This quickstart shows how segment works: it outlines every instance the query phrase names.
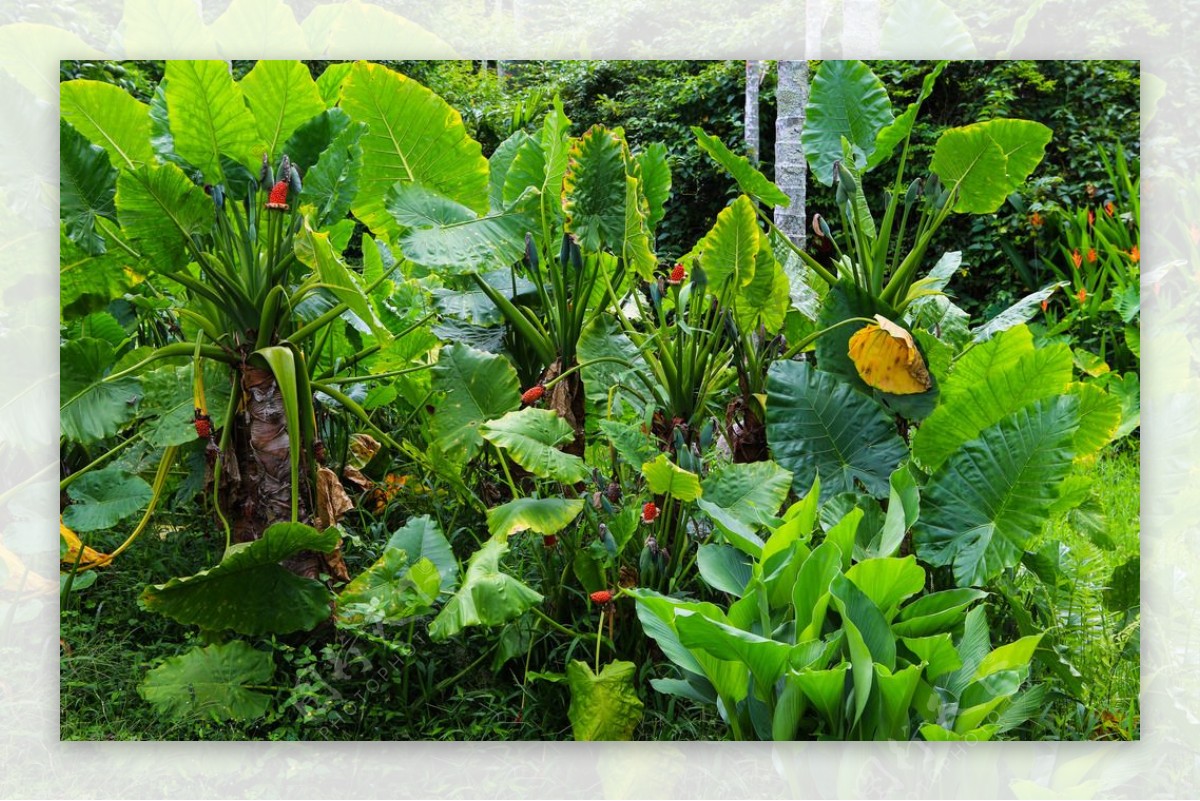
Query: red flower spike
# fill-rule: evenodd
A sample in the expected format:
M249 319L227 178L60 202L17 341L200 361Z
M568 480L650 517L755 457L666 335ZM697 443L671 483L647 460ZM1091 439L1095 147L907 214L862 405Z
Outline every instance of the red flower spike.
M684 279L686 275L686 270L683 264L680 263L675 265L670 274L668 281L671 285L679 285Z
M266 204L267 209L284 211L288 210L287 197L289 185L285 179L277 182L270 191L268 201Z
M532 387L521 394L521 400L524 405L530 405L535 403L541 399L545 392L545 387L539 384Z
M590 598L592 602L601 605L610 603L613 599L613 595L610 591L604 590L600 590L590 594Z
M653 522L659 514L659 511L654 502L647 502L643 508L642 521L648 524Z
M1077 269L1081 266L1083 257L1079 249L1075 249L1071 256L1073 262L1076 269Z
M210 439L212 435L212 424L210 416L204 413L198 407L194 412L194 419L193 423L197 434L201 439Z

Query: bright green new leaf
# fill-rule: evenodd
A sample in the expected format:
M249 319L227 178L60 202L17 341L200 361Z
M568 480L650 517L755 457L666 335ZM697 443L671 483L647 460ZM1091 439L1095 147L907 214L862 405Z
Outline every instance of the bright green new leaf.
M961 660L952 642L950 633L942 633L936 635L913 638L902 638L904 645L922 661L926 663L924 674L927 679L932 680L944 674L960 669L962 665Z
M670 195L671 185L671 173L667 147L662 142L653 142L637 155L636 160L640 170L642 190L648 206L648 215L645 222L651 234L664 216L666 202Z
M1027 667L1043 635L1039 633L1021 638L1014 642L997 648L990 652L982 661L974 673L973 680L978 681L999 671L1012 670Z
M316 81L317 88L326 107L333 107L339 102L342 86L354 65L350 62L328 64Z
M189 237L205 234L214 226L215 214L212 200L176 166L168 163L158 167L146 166L130 172L122 170L118 177L115 203L123 229L131 238L143 257L158 271L171 272L184 268L191 257L184 244Z
M866 166L867 171L887 160L897 146L908 138L921 105L931 95L935 82L949 62L939 61L933 70L924 77L921 90L916 99L909 104L903 113L881 129L876 136L875 149L869 156Z
M817 519L820 490L818 478L802 499L794 504L784 513L783 522L775 528L763 547L760 560L764 565L776 554L786 550L794 541L807 543L811 536Z
M548 409L524 408L507 414L500 418L486 423L480 429L481 435L498 447L503 448L516 463L539 477L552 479L567 484L574 484L584 480L588 474L588 468L580 457L560 451L557 447L573 440L574 432L570 425L553 411Z
M141 478L115 465L89 472L68 486L67 493L73 502L62 512L62 523L74 531L94 531L112 528L121 520L134 514L147 506L153 493L149 484Z
M879 132L894 121L891 102L880 79L862 61L828 60L822 62L810 88L804 128L801 137L804 152L814 178L826 187L832 185L835 162L843 159L842 139L846 139L855 152L857 166L865 165L875 149Z
M113 346L102 340L87 337L65 341L60 348L60 418L63 437L70 441L89 444L113 435L134 418L138 399L141 394L141 384L137 377L129 376L112 381L103 380L114 359Z
M275 671L274 661L270 652L257 650L241 639L225 643L194 647L182 655L169 658L148 673L138 688L139 694L161 714L172 719L191 718L216 721L229 720L250 721L264 716L271 701L271 695L258 689L270 683Z
M388 335L357 279L351 272L331 243L330 234L313 230L309 220L305 219L295 237L294 250L298 260L316 271L322 285L331 292L380 337L386 339Z
M908 530L914 525L919 517L920 499L915 477L905 464L893 472L889 480L890 489L888 506L885 519L877 538L873 538L868 552L874 556L891 557L898 551Z
M697 564L701 577L709 586L740 598L744 592L753 572L752 564L749 557L741 551L730 546L714 543L707 543L699 546L697 557Z
M958 192L954 210L961 213L985 214L997 211L1011 192L1020 186L1041 161L1052 134L1051 129L1040 123L1015 119L998 119L947 130L938 139L930 166L931 171L937 174L947 189Z
M487 353L459 343L443 349L433 370L432 389L443 395L433 414L429 432L435 443L453 459L464 462L475 456L484 441L478 429L486 422L520 407L520 389L515 369L503 356Z
M870 652L871 659L885 666L890 670L894 670L896 662L896 650L895 639L880 608L845 575L840 574L834 576L830 584L831 597L843 620L843 625L850 622L857 629Z
M712 228L698 246L701 251L700 264L707 276L709 285L714 291L719 291L726 280L732 280L735 288L746 287L753 279L761 236L753 202L747 195L741 195L732 204L721 210Z
M404 551L410 564L424 558L429 559L437 570L441 581L437 592L444 593L452 591L457 581L459 566L448 541L436 521L428 515L409 518L405 525L393 532L386 545L388 549L399 549Z
M501 558L508 550L508 544L501 538L494 538L487 541L470 559L462 585L429 626L429 637L435 641L445 640L471 625L497 626L515 619L543 600L541 595L516 579L500 571L499 564Z
M653 240L647 221L649 211L638 180L632 176L625 176L625 207L624 226L619 249L617 249L626 265L643 280L651 281L657 264L657 259L652 251Z
M121 249L112 249L100 256L92 256L84 252L69 237L65 225L60 225L59 267L59 280L60 305L65 313L84 312L107 307L110 301L123 296L141 278L131 268L134 260Z
M1121 400L1093 383L1072 385L1071 392L1080 400L1080 425L1075 438L1074 448L1077 459L1094 455L1115 438L1122 420Z
M617 661L606 664L599 674L595 674L587 663L573 659L567 666L566 676L571 692L571 702L568 712L574 737L578 741L629 740L641 719L643 706L634 689L636 666L633 662Z
M830 597L830 586L835 577L841 575L842 553L835 544L827 541L813 550L800 569L793 590L793 605L796 612L795 622L798 643L820 637Z
M699 126L692 126L691 130L696 137L698 146L734 179L740 191L769 206L776 207L788 207L792 200L761 172L751 164L746 157L735 154L718 138L705 133Z
M643 464L641 470L651 492L657 495L668 495L682 501L693 501L699 499L703 492L698 478L695 474L678 467L668 459L667 454L660 454L655 460Z
M74 80L59 84L61 116L92 143L100 146L107 152L113 166L124 170L155 163L150 141L150 119L148 106L117 86L103 82L87 80Z
M520 498L488 510L487 517L489 530L493 536L506 541L511 534L529 530L544 536L556 534L572 522L583 509L584 503L583 499L549 498Z
M891 619L900 603L920 591L924 586L926 575L924 570L917 564L914 555L901 558L873 558L857 562L848 569L845 576L852 582L883 612L886 619Z
M281 154L283 145L298 127L327 109L320 92L307 67L299 61L281 61L260 59L239 84L255 120L260 147L274 164Z
M441 580L437 569L427 557L413 560L401 549L389 547L378 560L352 580L337 597L338 619L348 623L402 623L414 616L425 614L431 610L438 594Z
M794 648L804 646L793 646L754 634L687 610L677 610L675 620L675 626L682 644L687 648L704 650L717 659L742 663L750 670L758 687L765 688L773 686L787 668Z
M878 689L879 704L882 719L877 724L876 739L907 740L911 704L922 674L921 665L911 665L893 673L881 665L875 664L874 669L874 682Z
M256 162L265 148L260 138L254 116L246 106L242 90L233 80L228 62L213 60L167 60L164 78L165 96L175 152L202 172L208 183L227 183L226 169L221 163L221 155L227 156L244 167L257 168Z
M794 671L787 673L787 681L795 683L814 706L824 717L831 727L836 728L841 720L845 697L845 687L846 673L851 667L848 662L831 669Z

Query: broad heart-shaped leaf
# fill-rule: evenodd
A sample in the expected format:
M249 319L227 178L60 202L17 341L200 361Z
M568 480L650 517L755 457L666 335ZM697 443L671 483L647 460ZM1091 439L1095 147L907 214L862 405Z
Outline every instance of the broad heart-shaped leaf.
M134 375L111 381L104 381L104 376L112 364L114 356L112 345L105 341L91 338L64 341L60 351L60 417L63 436L69 441L89 444L113 435L134 417L136 403L141 394L140 381Z
M761 326L770 334L778 333L783 326L790 306L790 281L783 268L775 258L766 235L759 238L761 247L756 255L753 279L739 291L735 298L734 314L741 330L754 330Z
M651 492L657 495L668 495L682 501L694 501L702 496L702 488L697 475L679 467L669 460L666 454L660 454L657 458L642 465L641 471Z
M429 559L436 568L440 578L439 592L451 592L456 583L459 567L449 543L437 523L429 515L422 515L410 519L392 534L387 543L387 548L396 548L404 551L410 564L424 558Z
M734 288L746 287L753 279L761 236L752 200L747 195L740 195L732 204L721 210L713 227L698 246L701 250L700 264L707 276L710 288L715 292L720 292L726 280L732 279Z
M981 214L997 211L1010 193L1021 185L1041 161L1052 134L1051 129L1040 123L1015 119L998 119L947 130L938 138L930 168L948 189L958 191L954 211Z
M433 370L432 385L433 391L444 394L433 415L429 430L433 440L449 457L466 462L477 453L484 440L478 429L485 422L520 407L520 388L515 370L505 357L483 352L465 345L456 344L443 349Z
M86 253L96 255L104 253L106 249L104 239L96 230L96 217L104 217L116 221L116 212L114 202L117 170L110 165L108 157L103 149L90 143L67 122L60 120L60 215L69 236Z
M180 60L167 62L164 79L166 102L175 152L202 172L209 183L227 183L227 169L221 164L221 156L225 155L245 167L254 166L254 160L262 151L254 116L246 106L242 91L231 76L229 64L223 61Z
M571 702L568 712L574 737L578 741L597 741L630 740L642 717L643 703L637 696L634 686L636 666L633 662L617 661L606 664L598 675L594 673L587 663L573 659L567 666L566 676L571 692Z
M566 230L575 235L581 248L587 251L597 251L606 247L620 254L624 244L626 225L626 145L620 133L597 125L585 132L570 148L563 180L563 202Z
M567 168L571 143L568 133L570 122L556 97L553 107L547 111L540 132L525 139L519 147L505 176L501 194L501 202L493 202L494 208L510 204L532 187L540 193L541 213L557 217L561 207L564 174Z
M763 542L758 538L756 530L767 525L768 521L774 517L792 485L792 474L772 461L738 464L730 464L712 472L701 484L702 495L697 505L711 516L722 528L740 538L756 543L751 556L759 556Z
M793 485L797 492L803 492L820 476L822 501L841 492L857 490L857 481L874 497L883 497L889 493L889 477L898 464L907 457L909 451L897 434L892 420L877 403L829 374L811 368L806 362L778 361L768 370L767 437L774 458L783 468L793 471Z
M150 124L149 107L115 85L91 80L75 80L62 83L59 88L61 116L86 138L106 151L113 166L123 170L154 163L154 156L150 142Z
M252 688L268 685L276 670L271 652L258 650L241 640L234 640L227 643L197 646L180 656L168 658L163 664L149 671L138 688L139 694L161 714L174 719L187 718L248 721L263 717L271 701L271 695Z
M356 315L370 326L377 337L386 340L389 335L378 318L357 277L353 275L332 244L330 234L313 230L310 220L305 219L294 240L294 252L299 261L315 270L322 285L330 291Z
M942 390L942 403L946 404L961 395L965 395L973 386L986 382L989 375L1009 371L1024 357L1034 350L1032 333L1025 325L1018 325L1000 333L996 336L965 351L957 360Z
M312 203L316 208L316 220L319 227L331 226L346 217L358 188L358 181L362 158L362 150L358 143L366 128L362 123L356 123L345 127L321 154L315 165L304 174L302 191L298 203L303 204Z
M107 307L109 302L124 295L141 278L131 267L133 260L124 250L113 249L100 256L92 256L84 252L68 237L65 225L60 225L59 271L60 305L65 314L83 313Z
M520 498L488 510L487 515L488 527L493 536L505 542L511 534L527 530L546 536L555 534L571 523L582 511L584 503L582 499L548 498L543 499L529 498Z
M960 587L981 585L1007 567L1017 564L1030 537L1040 531L1074 458L1074 437L1079 425L1079 400L1073 396L1042 399L1018 411L957 450L930 479L924 491L922 516L913 532L917 555L932 566L953 564L956 581Z
M415 182L397 182L387 194L385 207L397 224L404 229L397 242L409 261L443 274L487 271L509 266L523 254L525 234L536 227L528 213L533 195L517 199L512 206L479 217L469 208Z
M118 466L113 465L100 470L89 472L70 485L67 492L73 502L62 513L62 523L75 531L95 531L111 528L121 520L138 512L148 504L153 494L150 486L146 481Z
M482 153L480 144L470 137L459 113L426 87L381 65L360 61L355 64L342 87L341 107L355 120L366 123L370 129L360 142L363 149L363 162L358 191L352 211L375 235L391 234L397 226L385 206L387 194L397 181L417 182L482 215L488 211L488 164Z
M755 678L756 686L766 688L773 686L787 667L795 646L769 639L708 618L695 612L680 609L676 612L675 623L681 642L685 647L702 650L723 661L735 661L744 664Z
M1005 369L989 371L984 379L965 386L958 386L920 427L913 438L913 454L927 471L932 472L963 444L978 437L983 430L998 423L1021 408L1043 398L1064 394L1071 380L1073 368L1070 350L1065 344L1055 344L1035 350L1030 349ZM957 373L952 373L949 383L957 383Z
M503 208L504 204L504 188L506 179L511 171L516 157L520 149L529 142L535 141L531 135L523 130L518 130L500 143L488 158L489 168L489 204L491 209ZM521 191L517 192L514 197L520 196L524 190L523 186Z
M144 166L129 172L122 170L117 181L116 205L123 230L128 233L142 255L157 271L170 272L186 267L188 259L185 243L190 236L203 234L211 229L215 221L213 201L176 166L168 163L158 167Z
M569 484L583 481L589 473L582 458L558 450L558 446L571 441L574 435L574 429L552 410L525 408L484 424L480 429L481 435L493 444L506 450L515 462L535 475Z
M807 161L816 180L827 186L832 185L835 161L843 160L842 138L862 155L856 157L857 166L862 167L874 151L878 133L895 119L891 102L882 83L862 61L822 61L810 89L805 124L801 139Z
M665 213L665 204L670 195L671 185L671 173L666 146L660 142L653 142L635 157L640 170L641 188L646 200L648 209L646 224L652 235Z
M304 122L295 129L281 149L301 172L307 184L307 174L334 141L352 126L357 126L366 131L366 123L354 123L346 112L336 107L328 109Z
M299 576L278 563L282 560L305 549L327 553L336 548L340 538L338 529L331 527L322 532L301 523L277 523L267 528L260 539L230 546L219 564L189 577L174 578L163 584L148 586L142 592L140 603L146 609L161 613L183 625L196 625L210 631L232 630L244 635L281 634L311 629L330 616L332 595L322 582Z
M138 408L139 416L145 419L139 432L152 446L159 447L181 445L196 439L197 435L194 425L193 364L162 368L145 373L141 378L145 394ZM204 361L204 390L214 431L225 426L225 415L232 386L228 367L220 363Z
M1114 439L1122 420L1121 400L1093 383L1072 385L1071 392L1080 399L1080 426L1075 439L1075 449L1076 459L1093 455Z
M499 561L508 550L508 544L501 538L494 538L487 541L470 559L462 585L428 627L431 640L440 641L456 634L466 627L478 625L497 626L516 618L543 599L541 595L516 579L500 571Z
M366 570L355 577L337 597L338 619L350 623L401 623L414 616L425 614L431 610L439 591L440 580L439 571L427 557L411 561L403 549L388 547L380 558Z
M281 154L282 147L298 126L326 110L326 105L307 67L299 61L264 60L257 62L241 81L239 85L254 116L259 142L273 164Z
M792 199L749 162L747 158L734 153L718 138L710 135L697 126L692 126L691 130L696 137L698 146L707 154L735 180L740 191L769 206L776 207L788 207Z

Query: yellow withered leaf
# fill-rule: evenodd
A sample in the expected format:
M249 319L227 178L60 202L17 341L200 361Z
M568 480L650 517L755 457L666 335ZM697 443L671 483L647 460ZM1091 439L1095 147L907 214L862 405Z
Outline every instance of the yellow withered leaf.
M923 358L913 341L910 333L881 315L875 315L876 323L868 324L854 334L849 341L849 355L863 381L872 387L893 394L915 394L927 391L933 385Z
M67 548L61 558L62 563L68 565L74 565L78 558L78 569L84 570L106 565L112 561L112 555L102 553L88 546L84 546L78 536L70 529L63 524L60 519L60 536L67 543ZM81 557L80 552L81 546L83 550Z

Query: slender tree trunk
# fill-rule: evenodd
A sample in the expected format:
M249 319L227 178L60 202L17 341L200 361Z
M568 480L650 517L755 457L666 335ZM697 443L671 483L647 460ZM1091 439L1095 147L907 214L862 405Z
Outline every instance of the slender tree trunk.
M748 60L746 65L745 111L744 118L745 139L747 156L752 164L757 165L760 159L759 106L759 90L763 73L763 61Z
M808 64L806 60L782 61L778 62L777 110L775 154L775 182L791 200L791 205L785 208L777 206L774 211L774 222L796 245L804 247L806 236L805 214L807 169L800 137L803 129L808 92Z

